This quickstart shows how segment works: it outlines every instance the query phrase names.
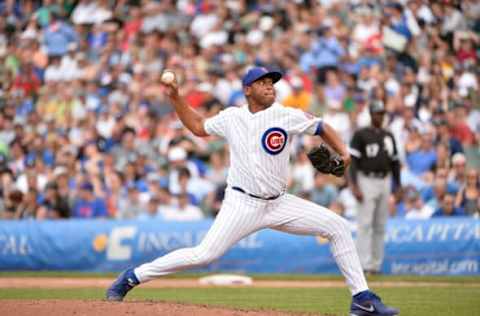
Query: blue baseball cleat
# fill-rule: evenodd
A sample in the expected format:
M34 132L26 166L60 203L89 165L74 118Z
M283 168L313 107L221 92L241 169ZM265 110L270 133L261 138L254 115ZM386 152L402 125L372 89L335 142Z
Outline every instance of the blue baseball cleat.
M109 301L122 301L126 294L134 287L140 283L134 273L133 267L122 272L115 281L106 292L106 299Z
M350 311L350 316L374 316L372 315L381 316L393 316L399 314L399 310L385 305L381 300L379 296L374 293L370 291L365 291L358 294L353 297L351 306Z

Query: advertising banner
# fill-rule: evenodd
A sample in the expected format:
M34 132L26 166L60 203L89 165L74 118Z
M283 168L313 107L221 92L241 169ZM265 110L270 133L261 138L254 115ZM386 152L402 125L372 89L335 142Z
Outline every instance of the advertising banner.
M186 247L194 247L200 243L212 222L208 220L190 223L154 221L70 220L60 221L0 221L0 270L38 270L117 271L152 260L176 249ZM382 271L387 274L448 275L480 275L480 219L466 218L433 219L426 221L417 221L394 219L389 221L386 236L386 256ZM257 273L340 273L330 253L328 241L320 237L310 236L296 236L270 230L262 230L251 235L239 242L222 257L200 271L215 271Z

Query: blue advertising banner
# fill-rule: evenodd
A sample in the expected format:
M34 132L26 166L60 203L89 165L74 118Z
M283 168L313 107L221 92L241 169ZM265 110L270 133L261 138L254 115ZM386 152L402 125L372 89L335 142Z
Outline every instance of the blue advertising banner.
M39 222L33 221L0 221L0 270L47 270L116 271L152 260L178 248L193 247L201 241L211 224L209 220L191 223L180 223L156 221L68 220ZM451 218L449 219L433 219L426 221L410 221L399 219L389 220L386 237L386 256L382 272L389 274L450 275L480 275L480 220L471 218ZM201 271L217 271L269 273L339 273L329 249L327 241L319 237L299 236L291 235L270 230L263 230L243 239L218 260L206 267Z

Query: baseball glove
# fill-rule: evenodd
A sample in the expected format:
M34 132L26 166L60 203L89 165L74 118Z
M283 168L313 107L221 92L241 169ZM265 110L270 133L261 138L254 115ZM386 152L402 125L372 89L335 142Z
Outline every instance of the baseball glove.
M338 177L344 176L345 170L345 164L342 158L337 154L332 152L325 144L321 144L321 145L310 150L307 154L309 159L316 170L322 173L328 174L332 174Z

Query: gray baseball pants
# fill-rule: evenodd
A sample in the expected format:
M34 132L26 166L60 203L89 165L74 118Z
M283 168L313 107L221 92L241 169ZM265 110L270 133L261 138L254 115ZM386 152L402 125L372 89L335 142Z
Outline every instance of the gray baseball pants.
M388 217L388 201L391 190L391 177L380 178L370 177L360 172L358 175L358 184L360 189L363 194L363 201L359 204L357 217L358 229L357 241L356 241L358 252L362 266L365 271L380 271L384 256L384 245L385 227Z

